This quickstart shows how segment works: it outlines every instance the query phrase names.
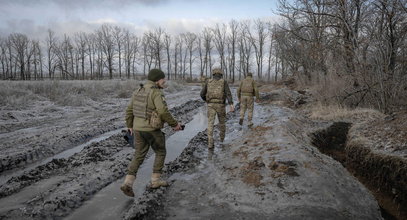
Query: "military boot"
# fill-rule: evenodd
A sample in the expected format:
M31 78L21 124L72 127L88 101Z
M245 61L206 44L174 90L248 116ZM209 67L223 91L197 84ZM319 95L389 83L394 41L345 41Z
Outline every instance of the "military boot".
M208 138L208 147L209 149L213 149L214 147L214 142L212 138Z
M242 125L243 124L243 120L242 117L239 121L239 125Z
M132 188L136 177L133 175L126 175L124 183L120 188L123 193L128 196L133 197L134 197L134 193Z
M212 160L214 152L214 148L209 148L208 151L208 160Z
M223 135L220 135L220 142L224 142L225 138L225 137L224 133Z
M168 186L168 183L165 181L160 179L161 174L159 173L153 173L151 177L151 185L150 187L154 189L158 188L162 186Z

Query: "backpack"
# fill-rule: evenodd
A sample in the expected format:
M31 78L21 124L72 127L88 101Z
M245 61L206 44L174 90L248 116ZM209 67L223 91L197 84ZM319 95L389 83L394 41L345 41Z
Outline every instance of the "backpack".
M162 121L159 116L157 111L155 109L151 109L147 108L148 100L150 97L152 93L152 89L141 86L133 95L134 96L133 105L133 113L134 117L142 118L148 120L151 127L155 129L160 129L162 128L164 123Z
M252 93L254 92L253 79L251 78L247 78L243 80L242 79L241 92L242 93Z
M209 103L223 103L224 101L224 93L225 81L224 79L214 80L216 79L211 79L208 81L207 88L206 101Z

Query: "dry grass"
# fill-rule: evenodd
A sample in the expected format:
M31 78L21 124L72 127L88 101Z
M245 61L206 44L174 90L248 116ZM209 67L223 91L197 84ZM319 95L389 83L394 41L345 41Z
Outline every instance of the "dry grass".
M312 119L326 120L341 121L345 120L347 121L351 120L352 121L356 121L354 120L361 121L372 120L384 117L384 114L375 109L361 108L352 109L335 104L329 105L325 105L318 103L311 107L310 112L311 110L309 117Z
M85 106L91 101L100 101L107 98L130 98L134 90L139 87L141 81L133 80L99 80L95 81L87 80L82 81L0 81L0 105L3 107L15 109L22 108L26 108L38 101L50 101L58 105L65 106ZM170 82L166 85L168 86L167 90L170 92L174 92L182 89L183 85L178 82Z
M56 104L64 106L83 106L90 100L97 101L108 97L127 98L131 96L132 92L139 84L133 80L124 81L116 80L111 80L107 81L0 81L0 104L3 106L8 106L16 108L24 108L38 101L50 101Z

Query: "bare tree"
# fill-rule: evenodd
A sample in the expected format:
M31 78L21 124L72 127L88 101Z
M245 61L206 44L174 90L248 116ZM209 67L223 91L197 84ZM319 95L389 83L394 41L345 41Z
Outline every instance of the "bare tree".
M55 50L56 55L58 58L57 67L60 69L61 73L62 79L72 79L74 78L74 74L72 66L73 61L72 56L73 46L70 38L66 35L65 34L63 39L60 43L56 45Z
M190 77L192 80L192 69L194 58L193 59L193 54L196 49L196 45L195 47L197 36L194 34L189 32L185 34L186 47L188 51L189 59L189 63Z
M86 49L86 53L88 56L90 79L94 79L94 75L95 63L96 63L95 59L97 52L96 53L97 44L96 39L98 38L94 35L96 34L87 34L89 35L85 35L85 39L87 47Z
M239 46L240 56L239 80L241 79L242 72L244 78L246 75L250 70L250 66L251 54L253 45L250 41L250 33L249 35L250 29L250 21L246 21L241 23L240 30Z
M162 40L162 39L165 34L164 30L162 28L158 28L153 32L148 32L149 42L152 57L154 60L154 67L157 68L161 69L161 61L162 63L161 51L163 50L164 44Z
M267 24L269 39L268 43L269 43L268 53L267 74L267 80L270 81L271 81L271 71L272 67L273 53L273 45L275 42L273 38L273 30L274 28L271 22L268 22ZM275 75L277 75L276 73Z
M88 42L86 35L84 32L80 32L75 34L75 41L78 54L78 58L81 62L81 71L82 79L85 79L85 63L86 53L88 46L87 44Z
M214 40L215 45L220 58L220 63L221 67L227 75L228 70L227 68L225 56L226 43L226 39L227 27L224 23L221 27L219 24L216 24L216 27L212 29L214 36L213 40Z
M117 46L118 58L118 62L119 68L118 66L119 74L119 78L121 78L122 70L122 63L121 65L122 57L122 53L123 35L123 31L120 27L116 26L113 29L113 36L115 40Z
M25 59L26 65L26 74L25 79L27 80L31 80L31 66L33 62L34 64L33 58L35 51L35 44L33 40L28 40L28 42L25 55L26 55Z
M183 43L183 39L182 35L178 35L175 40L174 57L174 75L176 80L177 78L178 73L182 71L182 53Z
M212 63L211 52L213 47L212 43L213 39L212 31L208 28L205 28L203 32L204 45L205 51L204 62L205 76L208 76L208 69L210 73L212 70Z
M22 34L14 33L9 36L9 38L11 45L15 52L16 62L20 69L20 79L24 80L26 79L25 70L25 58L26 52L29 42L28 38L27 36Z
M2 67L2 79L7 79L10 77L9 74L9 68L7 54L7 42L5 38L0 37L0 59Z
M170 35L169 34L165 34L164 37L164 47L166 52L167 58L167 69L168 79L171 79L171 48L171 44L172 40Z
M99 44L99 49L100 47L102 53L106 59L108 71L109 73L109 78L112 79L113 77L113 60L115 53L115 47L113 35L113 31L112 27L106 24L103 24L99 30L98 29L97 33Z
M233 20L229 22L230 33L229 40L231 49L230 54L231 52L231 57L230 62L229 69L231 73L232 77L232 82L236 81L235 80L236 59L236 48L238 33L239 24L237 21Z
M197 47L199 58L199 71L200 77L202 77L204 72L205 64L204 53L204 49L203 44L204 44L203 40L203 36L201 35L197 37Z
M265 40L267 36L267 28L264 22L259 19L258 19L256 20L255 21L255 25L254 25L257 36L255 37L252 35L250 31L248 31L249 37L250 35L250 40L253 45L254 51L255 51L255 55L257 66L257 75L261 80L262 76L263 60L263 55Z
M143 55L143 72L145 76L146 72L150 70L151 68L152 62L154 57L154 53L152 43L152 33L150 32L146 33L144 33L143 39L142 39ZM147 70L146 68L147 66Z
M130 78L131 72L131 68L134 67L135 58L139 48L140 40L138 37L132 34L127 30L125 30L124 33L124 60L127 77L128 78ZM134 68L133 69L133 73L135 73Z
M56 55L55 52L56 43L57 39L54 32L52 30L48 29L48 33L47 38L45 44L46 42L47 61L48 65L47 66L49 79L54 78L55 64Z

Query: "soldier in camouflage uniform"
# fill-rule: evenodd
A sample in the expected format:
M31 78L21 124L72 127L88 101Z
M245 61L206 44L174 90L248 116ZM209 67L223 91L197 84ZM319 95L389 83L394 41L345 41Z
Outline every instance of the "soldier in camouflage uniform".
M208 119L208 148L213 150L214 146L213 132L215 119L216 115L218 116L220 133L220 139L223 143L225 136L226 128L225 124L226 120L226 112L225 110L226 98L230 107L230 111L234 111L233 101L230 89L227 83L223 78L223 72L220 68L216 68L212 70L213 78L208 80L203 87L201 91L200 95L203 100L207 102L208 112L207 111Z
M254 105L254 100L253 96L256 96L256 102L259 102L259 92L256 84L253 78L252 77L252 73L249 72L244 80L242 80L238 89L237 90L237 96L239 100L240 104L240 117L239 124L242 125L243 123L244 118L246 110L247 109L248 111L248 126L251 128L253 124L252 121Z
M160 178L166 155L165 138L164 134L161 130L163 123L166 122L176 131L181 130L181 124L175 120L169 111L162 90L165 83L165 75L160 69L151 69L148 75L148 79L145 85L141 85L139 89L133 93L131 100L126 110L126 124L128 129L134 136L134 145L136 148L134 156L128 168L128 172L125 178L124 184L120 188L124 194L133 197L134 193L132 187L136 177L138 170L151 146L155 153L155 157L151 179L151 188L157 188L168 184ZM153 121L159 123L153 123Z

